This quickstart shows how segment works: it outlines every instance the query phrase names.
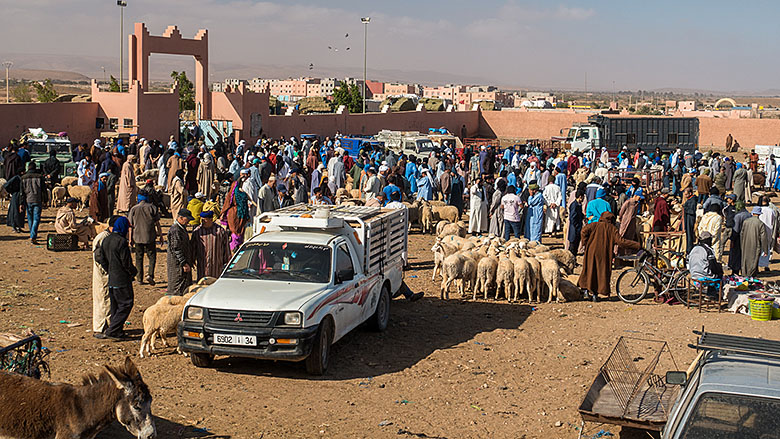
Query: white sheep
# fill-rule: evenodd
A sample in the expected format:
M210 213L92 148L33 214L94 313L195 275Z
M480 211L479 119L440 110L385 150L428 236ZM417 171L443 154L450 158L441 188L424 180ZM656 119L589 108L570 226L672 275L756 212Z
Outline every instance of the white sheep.
M481 292L486 300L488 296L488 289L496 283L497 276L497 272L499 265L499 259L495 256L499 253L497 247L490 247L487 252L487 256L480 259L477 266L476 282L474 288L472 300L476 300L477 294Z
M560 296L559 298L558 288L561 278L560 268L557 261L553 259L540 259L540 268L541 280L543 280L548 290L548 294L547 303L551 303L554 296L556 302L560 302Z
M449 289L452 283L456 280L460 280L461 282L458 289L462 296L465 294L465 290L474 283L479 259L475 252L467 251L459 251L445 258L442 264L442 274L443 278L440 290L440 299L449 300Z
M508 298L510 302L519 300L519 296L528 291L530 299L530 288L528 287L529 279L531 275L531 268L526 258L518 256L518 249L513 247L507 250L508 255L513 264L514 271L513 275L514 285L514 298Z
M495 297L497 301L501 291L509 302L511 301L514 288L514 262L508 258L500 258L498 265L497 276L497 285Z
M453 235L462 237L466 237L467 231L467 226L463 221L459 221L454 223L449 223L442 227L437 233L439 237L443 237Z
M448 205L444 206L439 206L433 205L432 208L434 214L434 218L436 218L439 220L446 220L452 223L458 222L460 216L457 207Z
M68 191L67 188L60 186L55 186L52 190L52 204L55 206L59 206L63 204L68 195Z
M166 338L167 334L174 331L181 320L184 304L175 305L155 304L144 311L143 318L144 333L141 340L139 355L142 359L145 353L149 356L153 350L157 337L161 338L164 346L168 346Z
M529 273L527 282L529 299L530 302L534 302L540 300L541 280L541 264L539 260L534 257L526 257L525 259L529 266Z

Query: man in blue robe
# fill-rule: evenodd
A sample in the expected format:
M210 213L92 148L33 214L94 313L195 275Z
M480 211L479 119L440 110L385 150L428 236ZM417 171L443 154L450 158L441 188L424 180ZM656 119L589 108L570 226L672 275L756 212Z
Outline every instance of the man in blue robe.
M528 186L529 193L527 203L527 213L525 219L525 237L531 241L536 241L541 243L541 239L544 216L544 210L546 206L546 201L540 192L538 184L533 183Z
M588 224L596 222L601 218L601 214L607 211L612 212L609 203L603 198L607 196L605 189L602 188L597 190L595 199L587 203L586 212L585 216Z
M406 180L410 183L410 192L413 193L417 192L417 180L419 177L419 172L416 163L416 158L412 156L406 166L405 175Z

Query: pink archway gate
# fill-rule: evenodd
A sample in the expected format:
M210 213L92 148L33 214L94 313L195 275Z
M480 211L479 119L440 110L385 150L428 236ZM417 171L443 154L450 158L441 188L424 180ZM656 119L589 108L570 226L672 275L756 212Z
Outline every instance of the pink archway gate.
M134 34L129 36L129 82L138 81L142 91L147 93L149 85L149 57L152 53L193 56L196 62L195 79L194 84L195 90L196 112L198 119L211 119L211 100L209 96L208 79L208 31L204 29L199 30L194 39L183 39L177 26L169 26L164 32L162 36L151 36L144 23L134 23Z

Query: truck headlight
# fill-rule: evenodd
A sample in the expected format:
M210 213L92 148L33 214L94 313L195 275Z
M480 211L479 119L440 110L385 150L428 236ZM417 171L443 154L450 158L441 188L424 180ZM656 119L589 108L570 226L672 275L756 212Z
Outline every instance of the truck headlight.
M286 325L297 326L301 325L302 319L302 314L299 312L286 312L284 315L284 324Z
M187 308L186 315L186 319L189 320L203 320L204 313L203 312L203 308L195 306L191 306Z

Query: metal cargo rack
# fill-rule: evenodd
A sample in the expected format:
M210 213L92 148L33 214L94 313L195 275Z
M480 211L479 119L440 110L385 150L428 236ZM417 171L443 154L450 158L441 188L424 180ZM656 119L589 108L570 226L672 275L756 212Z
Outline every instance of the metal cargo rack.
M656 372L663 358L664 365L677 370L677 366L666 341L624 337L620 337L607 360L602 366L578 409L582 419L582 428L588 422L624 426L648 430L659 431L663 428L679 391L679 387L670 387L666 385L664 376Z
M724 334L711 333L705 332L703 328L701 331L693 331L694 334L699 335L696 344L690 344L687 346L700 351L717 351L766 357L773 358L780 358L780 341L768 340L737 336Z
M663 169L632 170L626 169L609 169L608 179L611 181L613 177L617 177L628 186L631 184L631 180L635 177L639 179L641 188L643 188L648 199L653 198L656 193L660 192L663 186Z

